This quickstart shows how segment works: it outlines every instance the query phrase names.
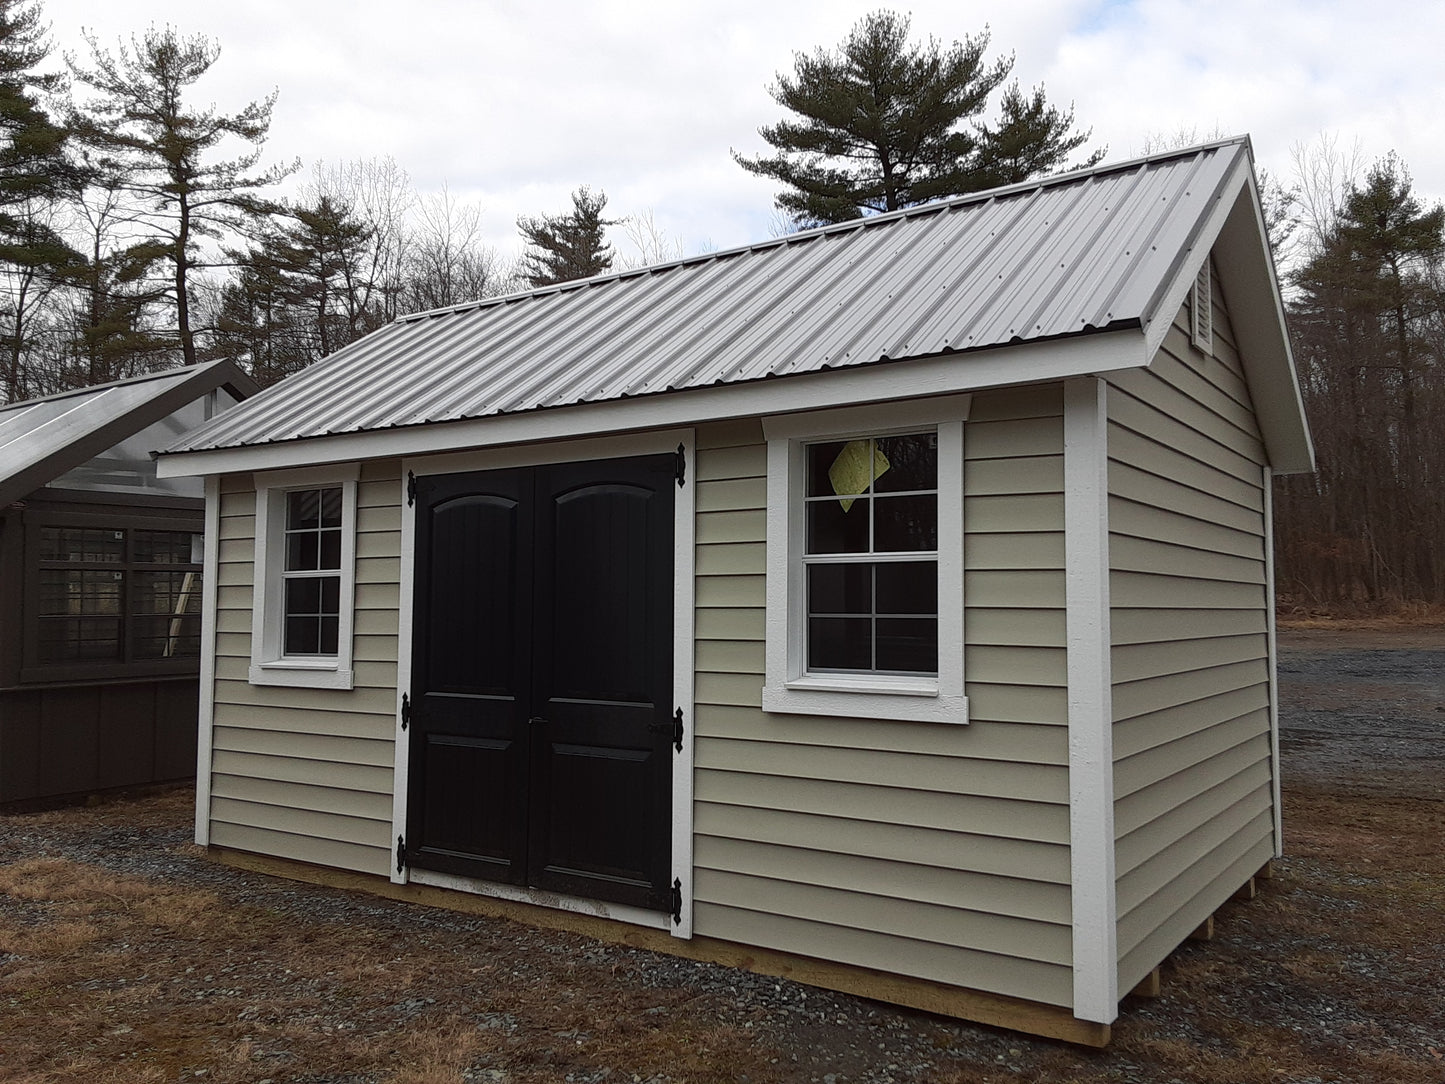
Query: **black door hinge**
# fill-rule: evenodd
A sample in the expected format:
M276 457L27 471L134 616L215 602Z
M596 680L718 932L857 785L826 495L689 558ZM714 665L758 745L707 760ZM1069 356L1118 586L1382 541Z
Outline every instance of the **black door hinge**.
M685 486L686 464L686 452L684 444L680 443L677 448L675 455L675 478L679 488Z
M413 471L408 471L406 488L407 496L407 503L409 507L415 503L417 492L417 482Z
M683 714L682 709L678 707L672 720L664 722L656 722L649 725L649 730L655 733L664 733L669 735L669 739L677 752L681 752L683 747Z
M671 913L675 925L680 925L682 920L682 887L680 878L675 878L671 890Z
M413 712L412 706L408 694L404 693L402 698L400 715L401 719L401 728L406 731L411 720Z
M397 874L402 873L405 867L406 852L404 838L400 834L397 838L396 849L396 870Z

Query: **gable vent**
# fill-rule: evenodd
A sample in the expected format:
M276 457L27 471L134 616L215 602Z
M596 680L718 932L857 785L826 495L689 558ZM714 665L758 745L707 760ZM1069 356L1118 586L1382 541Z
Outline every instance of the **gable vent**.
M1193 346L1206 354L1212 353L1212 282L1210 261L1207 257L1196 276L1191 297L1191 340Z

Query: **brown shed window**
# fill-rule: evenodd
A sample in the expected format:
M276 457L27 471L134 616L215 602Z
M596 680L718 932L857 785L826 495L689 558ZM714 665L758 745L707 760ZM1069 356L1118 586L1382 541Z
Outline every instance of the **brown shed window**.
M135 521L98 526L60 522L42 522L30 531L32 560L27 575L30 598L25 678L40 679L71 672L85 676L117 676L127 671L157 672L194 666L200 652L201 579L201 536L198 531L137 525Z

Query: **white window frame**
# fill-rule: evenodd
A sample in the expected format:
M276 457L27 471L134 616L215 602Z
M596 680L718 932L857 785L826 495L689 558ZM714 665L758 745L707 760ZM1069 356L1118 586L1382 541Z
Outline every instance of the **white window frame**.
M963 395L916 402L875 405L764 418L767 443L767 519L766 672L762 698L764 712L962 724L969 720L964 685L963 432L971 396ZM938 675L807 674L804 653L806 615L804 543L805 445L822 440L848 440L932 429L938 438Z
M274 685L348 690L354 687L353 652L357 487L360 467L355 463L256 474L256 514L251 663L248 677L252 685ZM341 488L342 504L338 648L337 655L285 655L284 650L284 567L287 494L298 489Z

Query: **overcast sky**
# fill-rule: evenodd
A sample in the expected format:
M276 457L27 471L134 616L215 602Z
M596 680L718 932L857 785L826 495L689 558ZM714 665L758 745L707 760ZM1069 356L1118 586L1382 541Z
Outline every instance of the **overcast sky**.
M155 24L216 39L222 56L193 91L195 101L230 111L279 89L266 160L336 161L392 156L422 193L447 185L454 196L481 203L488 240L508 256L517 252L516 216L568 210L570 190L583 183L606 192L613 215L651 212L657 225L691 252L740 245L769 237L774 186L738 168L728 153L766 150L756 130L783 115L766 91L777 72L792 70L792 53L837 45L859 17L881 5L800 0L733 0L720 4L553 0L245 0L180 6L171 0L41 0L55 52L88 57L82 27L108 47ZM1069 104L1113 161L1136 156L1148 138L1192 130L1201 136L1251 134L1259 164L1288 179L1292 149L1330 134L1371 160L1394 148L1411 168L1419 194L1445 197L1445 118L1439 49L1445 37L1445 3L1372 0L1012 0L1004 5L912 0L913 32L949 42L991 28L992 55L1015 54L1015 74L1025 87L1043 83L1052 102Z

